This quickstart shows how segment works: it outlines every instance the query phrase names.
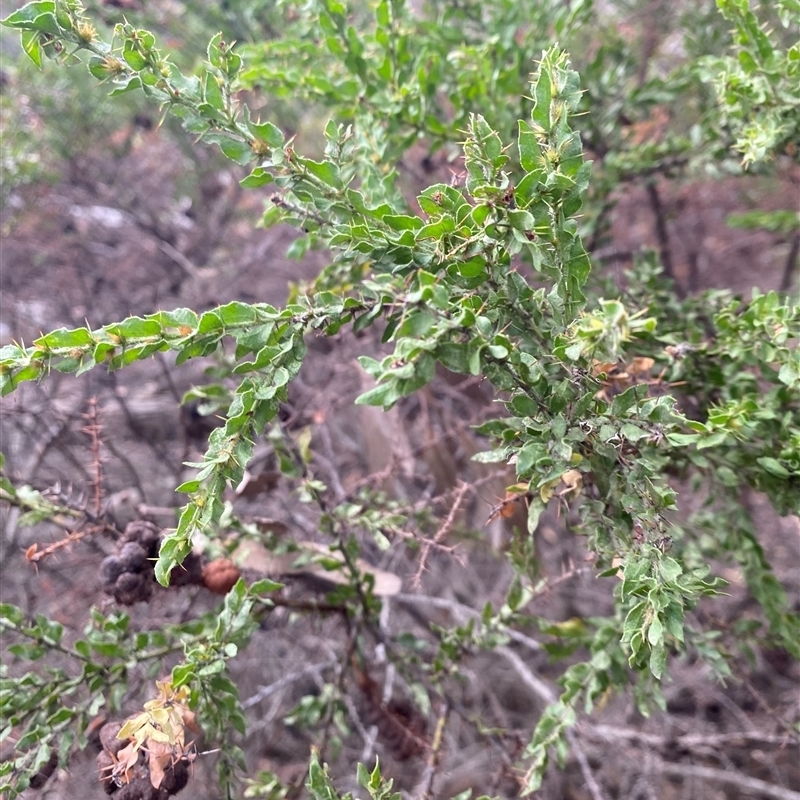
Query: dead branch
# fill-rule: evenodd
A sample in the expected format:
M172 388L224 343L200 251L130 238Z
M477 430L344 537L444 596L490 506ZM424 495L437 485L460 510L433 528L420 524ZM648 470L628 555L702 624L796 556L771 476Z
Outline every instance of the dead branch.
M420 605L449 610L457 620L472 619L480 620L482 614L475 609L455 601L437 597L415 594L397 594L390 599L411 607L407 610L415 616L415 607ZM502 627L503 633L513 641L534 652L540 652L542 648L541 644L535 640L511 628ZM430 621L421 614L423 624L427 625Z
M727 771L713 768L682 763L674 763L662 762L654 766L658 771L665 775L675 776L683 779L694 778L710 782L737 786L741 790L775 800L800 800L800 793L759 779L749 777L738 771Z
M102 509L103 487L102 462L101 446L103 442L102 435L102 427L100 423L96 396L88 399L88 411L82 415L87 422L81 430L90 438L90 450L92 457L92 464L91 477L88 483L92 496L92 503L94 515L99 517Z
M456 515L463 499L469 489L469 485L462 481L458 485L452 506L446 518L433 537L433 544L439 546L442 539L448 534L454 523ZM412 579L412 587L417 591L421 586L421 581L422 575L426 568L427 561L431 548L431 544L424 543L420 555L419 564L416 572Z
M703 747L715 748L724 746L728 748L739 745L743 746L750 742L756 742L764 744L773 744L781 747L791 744L800 744L800 735L772 735L756 731L743 731L720 734L686 734L674 737L646 733L639 730L622 728L601 724L596 725L581 723L580 731L588 737L615 743L622 741L629 742L650 748L664 748L677 746L688 750Z
M338 665L338 660L330 660L318 664L314 664L299 670L290 673L268 685L258 687L258 691L242 702L242 708L246 709L258 704L275 693L291 685L302 678L311 675L317 675Z
M38 549L38 544L34 543L25 551L25 557L27 561L35 564L42 559L86 537L103 529L106 526L93 526L74 532L67 532L65 536L61 539L48 545L41 550Z

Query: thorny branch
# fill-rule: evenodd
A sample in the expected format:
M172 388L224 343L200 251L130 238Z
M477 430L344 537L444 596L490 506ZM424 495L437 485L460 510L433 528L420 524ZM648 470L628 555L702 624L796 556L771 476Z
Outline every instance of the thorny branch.
M422 547L417 570L412 579L411 585L416 590L420 589L422 575L426 568L427 560L429 556L432 546L439 546L441 542L451 529L454 523L459 508L469 488L469 485L463 481L459 483L450 511L442 524L434 535L432 542L425 542Z
M100 449L103 442L102 437L102 427L100 423L96 396L89 399L87 412L82 417L87 421L82 430L90 439L90 451L92 458L92 476L88 484L92 494L93 515L99 517L102 511L103 482L102 467L102 457Z

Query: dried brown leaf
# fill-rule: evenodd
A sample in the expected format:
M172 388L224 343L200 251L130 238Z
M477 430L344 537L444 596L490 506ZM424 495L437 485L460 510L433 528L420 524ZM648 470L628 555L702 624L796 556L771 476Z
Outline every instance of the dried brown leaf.
M148 743L149 769L150 779L152 786L156 789L160 788L163 781L167 767L172 763L173 755L173 749L168 743L154 741Z

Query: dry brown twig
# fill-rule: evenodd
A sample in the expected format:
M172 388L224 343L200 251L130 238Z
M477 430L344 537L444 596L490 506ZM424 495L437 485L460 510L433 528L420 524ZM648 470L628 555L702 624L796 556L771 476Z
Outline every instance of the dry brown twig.
M730 747L738 745L744 745L749 742L767 744L774 744L780 747L790 744L800 744L800 735L774 735L753 731L741 731L726 733L689 733L676 736L663 736L644 732L640 730L623 728L602 724L581 723L579 730L588 737L617 743L621 741L630 742L650 748L664 748L677 746L688 750L700 747Z
M34 543L25 550L25 557L27 561L35 563L75 542L99 532L106 530L119 534L113 527L103 520L101 516L96 515L86 509L84 504L74 504L71 499L60 492L59 488L55 488L52 492L58 495L59 504L52 504L53 514L49 521L65 529L63 538L49 544L44 549L39 549L39 543ZM75 530L68 530L67 523L64 518L71 518L77 521Z
M102 435L102 427L100 423L96 396L88 399L88 410L82 416L86 423L81 430L90 438L90 451L92 455L92 463L91 478L88 485L91 490L94 515L99 517L102 509L103 487L102 462L101 446L103 442Z
M65 536L61 539L48 545L40 550L38 544L34 543L25 550L25 557L27 561L35 564L42 559L51 555L59 550L72 544L105 528L105 525L93 525L83 529L73 532L66 531Z
M419 590L421 587L421 581L422 575L426 568L427 560L433 545L439 546L442 540L449 532L454 524L457 512L466 494L470 488L469 484L462 481L458 484L451 508L447 516L435 534L432 543L424 543L421 550L419 562L417 570L412 579L411 585L414 590Z
M755 687L749 679L743 682L748 691L767 715L778 722L778 724L791 734L796 734L796 730L773 709L759 691Z
M561 584L587 573L593 573L592 567L576 567L570 557L567 570L557 577L552 579L544 578L532 589L532 599L538 598L550 593L554 589Z
M103 430L99 417L98 401L96 396L88 399L88 410L80 416L86 421L81 430L90 439L91 465L89 484L92 511L86 507L86 503L73 506L68 498L58 492L60 504L52 506L58 511L53 517L60 516L80 519L76 530L65 530L62 538L40 549L38 543L31 544L25 551L26 560L35 565L41 560L74 543L110 527L103 521L103 474L102 467L103 459L101 448L104 442L102 435Z

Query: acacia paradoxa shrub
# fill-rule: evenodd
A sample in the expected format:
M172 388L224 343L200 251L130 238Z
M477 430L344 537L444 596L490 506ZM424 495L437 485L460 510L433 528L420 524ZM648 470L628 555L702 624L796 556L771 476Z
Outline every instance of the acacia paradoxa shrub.
M745 0L718 0L723 18L734 27L736 53L706 55L632 89L621 112L606 96L610 74L624 81L633 73L621 53L608 45L580 64L585 88L566 51L543 36L579 42L595 19L590 3L431 4L439 13L424 19L401 0L346 7L336 0L287 5L282 37L235 46L219 34L209 42L206 59L193 75L180 72L146 29L121 21L107 42L75 0L37 0L12 13L3 24L20 30L23 50L36 63L81 64L114 95L139 91L233 161L251 168L242 187L275 187L263 223L290 222L303 232L294 249L326 248L331 261L310 286L295 289L285 308L236 301L201 313L185 307L109 323L99 328L59 329L0 350L0 388L5 395L56 370L80 375L96 367L117 370L166 350L175 353L175 370L188 359L210 357L227 341L236 354L217 406L225 415L193 477L175 488L187 498L176 527L160 539L154 577L164 587L191 556L197 534L214 535L226 487L240 484L256 441L267 431L280 450L279 408L306 355L306 335L378 327L394 352L379 360L364 354L359 363L375 384L355 402L388 409L430 383L438 367L488 380L506 411L477 430L490 444L475 460L513 466L528 518L511 549L517 576L502 609L486 608L480 624L452 630L428 657L428 692L446 698L443 677L471 646L498 647L532 598L536 559L529 542L548 503L574 515L597 574L615 582L613 615L542 629L561 642L562 691L533 726L523 757L526 792L538 788L553 752L563 757L578 710L590 711L610 690L633 691L641 710L664 703L659 688L673 656L689 651L724 676L729 668L711 630L688 623L686 614L725 585L708 566L712 560L738 563L764 617L749 634L800 656L800 625L759 546L759 535L739 500L744 486L764 493L780 514L800 512L800 312L778 293L679 298L661 277L655 257L644 257L630 276L626 303L590 289L591 256L583 242L601 235L611 191L623 182L711 165L757 165L796 154L800 129L797 47L769 38ZM125 614L96 612L86 638L66 646L61 625L3 604L0 624L29 644L16 646L16 655L33 660L56 648L79 668L2 679L6 731L24 729L1 773L11 797L85 741L88 719L102 706L117 712L129 664L180 641L184 657L142 712L119 726L104 748L104 782L112 791L136 779L157 789L195 758L186 734L197 723L220 750L220 779L230 797L242 764L232 731L245 732L245 719L225 664L246 647L279 584L239 581L227 593L218 614L129 638ZM361 523L332 507L327 488L308 467L308 453L281 451L305 501L320 506L326 534L351 591L342 601L360 632L375 630L380 609L374 577L361 567L351 529ZM239 95L244 88L316 102L329 109L323 154L303 156L274 120L257 119ZM657 145L638 145L619 135L620 120L686 95L708 103L697 136L674 131ZM431 150L459 148L460 179L427 187L410 203L400 189L396 164L422 137ZM715 508L689 525L676 522L676 478L704 487ZM2 499L45 517L58 509L3 477ZM314 756L308 789L319 798L335 791ZM379 773L359 768L359 780L376 798L390 792ZM131 569L140 599L152 591L143 555ZM394 517L361 519L367 531L401 525ZM777 2L779 20L788 28L795 3ZM585 158L582 135L602 157L595 166ZM386 651L402 664L400 639Z

